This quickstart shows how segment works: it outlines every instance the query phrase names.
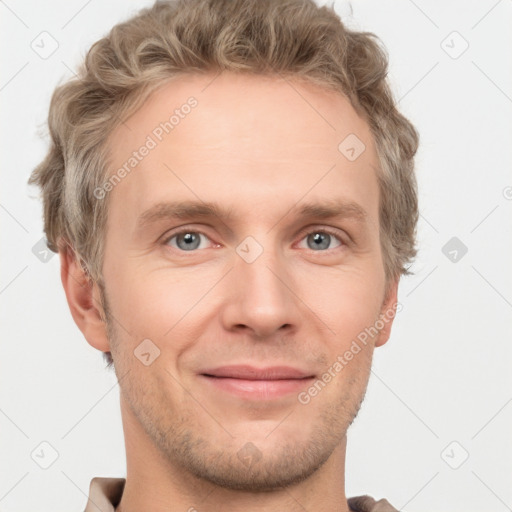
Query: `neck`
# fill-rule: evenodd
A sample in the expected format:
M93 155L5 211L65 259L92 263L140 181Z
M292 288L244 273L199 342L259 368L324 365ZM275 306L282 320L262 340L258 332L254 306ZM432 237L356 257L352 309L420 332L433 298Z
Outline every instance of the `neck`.
M246 512L275 511L304 512L304 510L314 510L318 512L349 512L344 486L344 471L346 448L346 435L323 465L308 478L297 484L268 491L253 492L229 489L196 477L185 468L174 465L164 457L146 433L121 395L121 408L126 450L127 475L122 498L115 512L135 512L139 510L150 510L154 512L184 511L191 512L232 512L240 510Z

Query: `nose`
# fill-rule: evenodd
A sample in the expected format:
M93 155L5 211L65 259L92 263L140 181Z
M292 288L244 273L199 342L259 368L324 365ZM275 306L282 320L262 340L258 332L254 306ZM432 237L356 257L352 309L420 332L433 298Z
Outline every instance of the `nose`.
M235 262L233 270L229 274L229 282L225 283L227 290L227 296L221 315L221 320L225 329L229 331L245 331L255 339L263 339L279 333L290 333L298 328L301 316L300 311L300 300L295 293L293 279L285 262L269 250L264 250L263 254L251 263L245 262L242 258L235 254Z

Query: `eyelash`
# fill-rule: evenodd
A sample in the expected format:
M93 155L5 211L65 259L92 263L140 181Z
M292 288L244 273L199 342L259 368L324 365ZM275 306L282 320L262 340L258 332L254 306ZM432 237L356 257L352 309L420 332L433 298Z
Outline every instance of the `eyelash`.
M342 245L331 249L316 251L309 249L308 250L315 253L326 253L331 251L344 249L348 244L339 234L339 233L332 229L323 227L325 228L318 228L303 232L301 235L300 241L301 241L310 234L318 233L327 234L338 240ZM183 228L164 238L161 244L166 245L172 249L185 254L188 252L193 253L201 250L197 249L189 251L180 250L179 248L175 248L168 245L172 239L182 234L189 233L193 233L202 235L209 239L208 235L197 229Z

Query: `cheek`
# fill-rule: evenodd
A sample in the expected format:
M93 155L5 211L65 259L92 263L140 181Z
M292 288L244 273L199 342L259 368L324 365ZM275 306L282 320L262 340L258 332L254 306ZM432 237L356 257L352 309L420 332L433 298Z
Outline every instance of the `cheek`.
M191 330L191 318L202 318L201 312L208 306L207 293L218 280L216 273L212 272L200 274L189 269L171 270L162 271L144 272L130 271L128 279L119 273L109 283L112 313L124 329L118 327L117 331L125 335L128 331L133 344L139 343L144 339L151 339L161 349L164 345L168 348L169 340L173 338L172 351L178 351L195 337L195 332L185 332Z
M320 377L323 399L317 402L319 406L324 402L339 401L341 407L357 407L358 401L363 395L367 385L373 352L373 339L377 333L372 329L379 315L379 298L380 290L379 285L365 278L368 274L351 273L345 274L337 279L331 279L326 292L310 296L311 308L334 333L328 331L323 342L327 360L323 373ZM351 409L350 414L357 412Z
M332 269L328 272L320 270L311 273L302 281L300 296L314 314L318 316L335 334L331 333L338 343L343 344L350 340L375 322L379 314L384 284L382 277L379 272L373 272L371 267L366 266L365 268L336 270Z
M160 348L179 353L192 344L213 321L223 307L229 306L225 298L231 296L232 287L237 285L231 278L222 279L230 265L202 265L201 269L193 266L172 269L169 264L151 268L119 258L116 264L105 268L105 279L108 284L107 293L118 335L129 339L132 351L143 339L150 339ZM286 279L294 293L289 297L306 320L303 324L306 334L317 330L323 323L330 329L325 332L326 339L317 343L325 343L329 352L341 350L366 328L374 323L378 315L383 287L382 275L373 257L360 259L356 264L332 268L304 263L286 269L288 275Z

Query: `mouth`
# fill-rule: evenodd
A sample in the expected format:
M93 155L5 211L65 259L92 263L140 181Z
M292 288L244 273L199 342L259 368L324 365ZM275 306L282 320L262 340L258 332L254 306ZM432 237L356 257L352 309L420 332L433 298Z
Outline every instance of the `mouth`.
M259 369L248 365L241 365L237 366L228 366L206 370L198 375L204 382L218 391L229 393L248 400L268 400L280 398L293 393L297 393L312 383L315 376L296 368L280 366Z

